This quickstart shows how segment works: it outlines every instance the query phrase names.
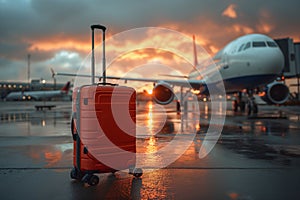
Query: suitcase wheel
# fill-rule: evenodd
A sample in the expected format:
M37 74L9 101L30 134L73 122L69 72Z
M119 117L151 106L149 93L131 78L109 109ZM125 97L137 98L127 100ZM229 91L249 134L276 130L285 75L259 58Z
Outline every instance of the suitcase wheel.
M82 178L82 181L83 183L87 183L92 186L94 186L98 184L99 182L99 177L95 175L91 174L87 174Z
M140 168L135 168L132 170L133 171L129 173L131 174L135 177L138 178L142 176L143 174L143 170Z
M77 180L81 180L82 176L81 172L76 168L75 167L73 168L72 169L70 173L70 177L73 179Z

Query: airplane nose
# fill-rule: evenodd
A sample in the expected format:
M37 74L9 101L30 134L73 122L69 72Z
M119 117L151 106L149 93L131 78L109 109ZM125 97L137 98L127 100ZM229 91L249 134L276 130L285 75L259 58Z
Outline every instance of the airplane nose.
M278 72L277 70L277 73L281 73L283 71L284 67L284 56L280 49L278 48L279 49L274 49L273 54L272 58L273 57L272 61L273 59L273 63L270 64L277 68Z
M271 49L270 47L269 51L266 52L264 56L264 59L261 60L261 66L263 66L265 72L271 74L278 74L282 73L284 66L284 58L283 54L279 48L277 48Z

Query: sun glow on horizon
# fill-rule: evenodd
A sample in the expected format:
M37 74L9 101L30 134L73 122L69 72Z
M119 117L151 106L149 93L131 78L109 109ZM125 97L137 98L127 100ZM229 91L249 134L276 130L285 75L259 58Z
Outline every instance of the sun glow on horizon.
M148 95L152 95L153 94L153 90L152 89L148 89L147 91Z

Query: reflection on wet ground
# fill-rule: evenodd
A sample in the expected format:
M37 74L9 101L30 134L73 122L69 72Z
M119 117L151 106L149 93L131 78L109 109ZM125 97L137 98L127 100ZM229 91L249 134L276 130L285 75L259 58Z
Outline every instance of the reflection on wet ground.
M299 131L300 133L299 107L286 107L269 110L272 107L266 106L260 116L249 119L247 117L243 116L237 119L233 116L231 117L227 117L227 121L233 120L233 124L227 123L224 127L221 138L219 142L225 147L245 156L252 159L259 159L268 161L279 164L288 165L293 165L292 160L296 157L300 158L300 138ZM298 109L298 113L294 111Z
M282 198L291 197L298 193L294 185L299 185L300 153L300 107L284 107L260 106L260 116L249 118L243 113L233 113L229 107L226 113L226 119L221 136L212 151L204 159L199 159L198 155L210 124L211 110L209 103L201 102L199 108L200 116L195 109L195 102L190 102L187 112L177 113L175 104L163 107L150 102L139 102L137 110L137 152L147 154L140 163L149 167L149 171L140 179L134 179L126 173L118 172L114 175L100 174L100 182L98 186L86 188L75 182L70 181L68 173L72 165L73 143L70 132L71 102L58 102L55 109L48 111L35 111L36 102L0 102L0 176L2 180L0 183L1 193L6 194L21 176L23 180L18 187L27 188L17 193L9 194L15 199L23 195L30 197L36 197L30 191L40 188L39 198L45 197L42 193L49 194L50 188L41 188L38 182L31 182L35 187L31 189L24 185L38 174L43 174L41 181L45 182L58 181L64 192L56 194L63 195L68 199L80 199L104 197L108 199L178 199L195 198L212 199L260 199L266 195ZM169 159L173 154L177 158L163 169L153 170L157 164ZM174 147L167 149L167 158L154 153L165 148L174 141L178 141ZM271 187L267 186L270 181L277 182ZM289 193L285 197L283 193ZM46 171L51 169L55 171Z
M64 166L65 167L70 165L70 158L72 158L72 145L68 129L71 111L69 103L59 102L56 110L36 111L34 105L40 104L42 103L28 102L0 102L0 117L1 121L0 128L0 134L1 164L0 162L2 168L43 168ZM11 159L11 157L15 157L15 159ZM46 104L50 102L45 102Z
M268 166L274 164L278 167L285 165L290 166L294 164L299 168L299 160L291 162L296 158L300 158L300 127L299 112L295 112L294 107L289 107L281 108L280 114L288 117L280 117L278 113L278 109L270 106L264 106L262 110L262 114L256 118L254 117L250 119L243 113L234 113L228 110L225 123L223 129L222 134L215 148L233 152L244 157L258 161L265 161L256 163L257 167ZM161 131L155 131L151 128L153 134L148 137L144 137L143 140L139 140L139 152L143 152L152 153L162 148L173 140L175 135L184 134L190 134L191 129L194 129L197 133L192 143L183 156L173 164L180 163L186 166L195 164L188 163L189 160L195 161L200 159L197 156L209 127L210 111L209 103L202 103L200 106L200 114L199 121L182 119L182 116L169 110L168 115L163 126L158 129ZM157 124L161 123L161 114L153 112L153 105L150 103L151 109L148 110L151 114L151 118L142 120L141 123L146 123ZM243 159L241 163L235 163L237 167L245 167L249 166ZM216 167L232 166L225 162L220 165L213 165ZM151 163L156 158L151 157ZM153 127L159 127L156 125ZM196 167L199 166L199 162Z

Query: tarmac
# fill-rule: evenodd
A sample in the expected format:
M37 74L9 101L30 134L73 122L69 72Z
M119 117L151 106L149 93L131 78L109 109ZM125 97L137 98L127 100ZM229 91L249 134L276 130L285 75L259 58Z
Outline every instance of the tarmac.
M70 179L70 171L73 166L73 142L70 131L71 102L0 102L0 195L3 200L27 198L28 199L169 199L227 199L231 200L286 199L300 199L300 106L271 106L265 105L259 106L259 116L249 117L244 113L233 113L229 102L226 114L226 119L222 133L216 144L206 157L200 159L198 154L205 137L208 128L211 111L207 103L201 102L201 109L200 124L193 124L194 121L181 121L183 113L179 114L175 111L175 104L168 106L164 115L150 102L139 102L138 107L137 119L140 124L150 127L148 132L142 133L143 137L137 138L137 152L150 152L162 148L174 140L178 136L185 138L190 135L190 127L196 128L196 135L183 153L178 153L179 149L175 148L168 151L170 155L179 154L178 159L161 169L145 169L142 178L135 178L122 170L113 174L108 173L98 174L100 181L98 185L92 186ZM57 106L51 110L36 111L34 106L39 104L53 104ZM159 157L152 157L143 161L146 166L150 166L159 161ZM165 124L160 124L162 115L166 120ZM156 134L156 129L160 130Z

